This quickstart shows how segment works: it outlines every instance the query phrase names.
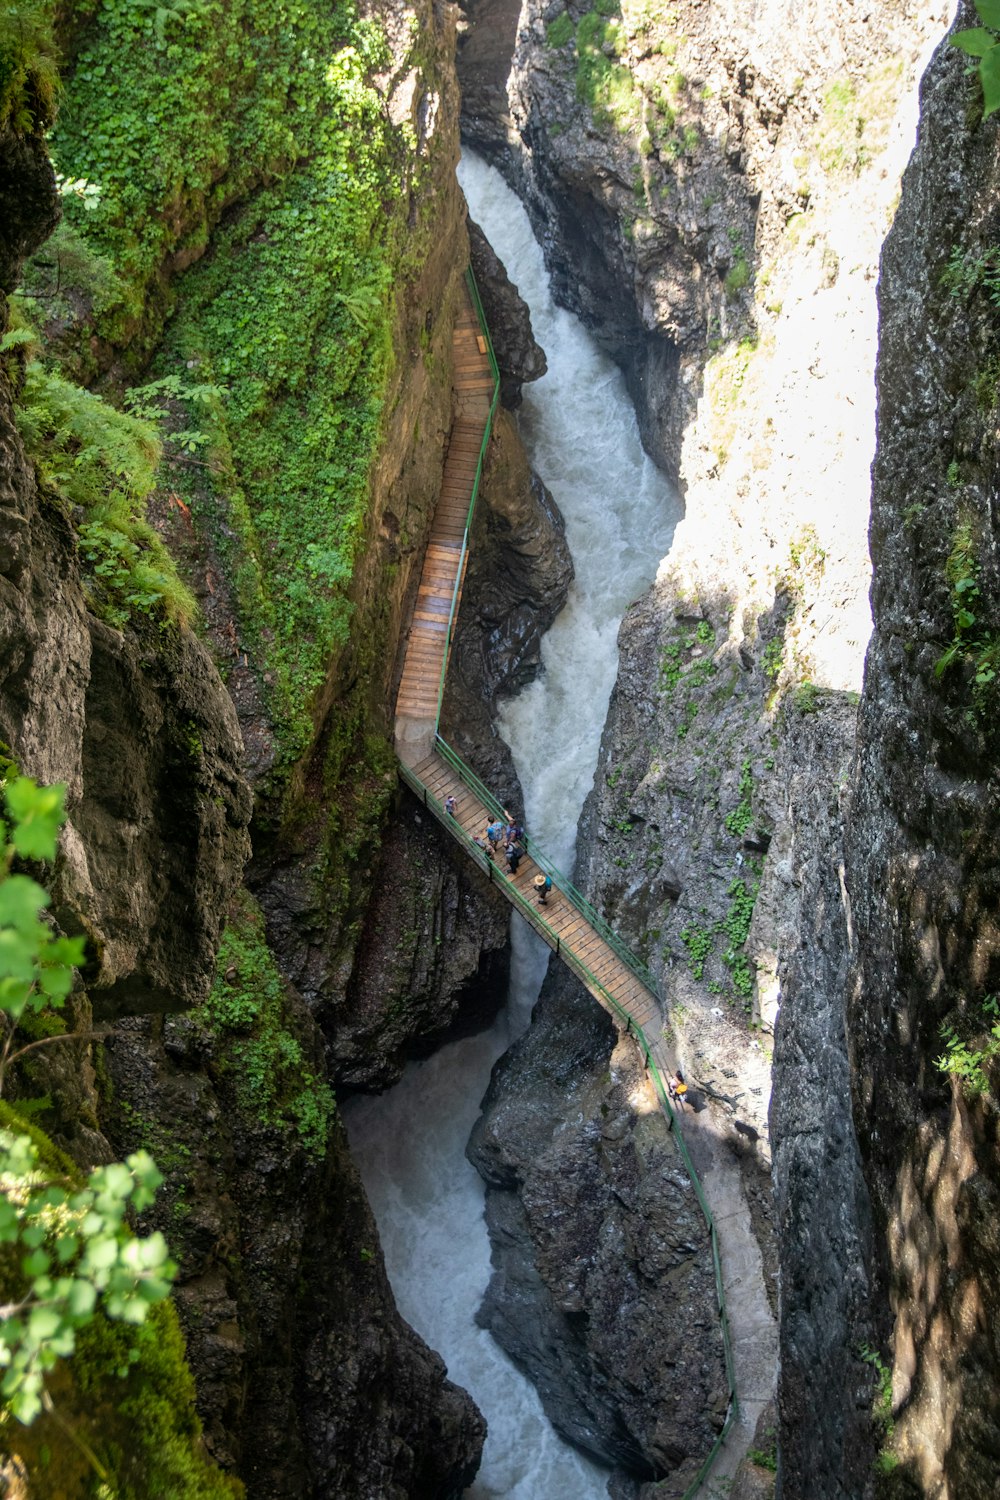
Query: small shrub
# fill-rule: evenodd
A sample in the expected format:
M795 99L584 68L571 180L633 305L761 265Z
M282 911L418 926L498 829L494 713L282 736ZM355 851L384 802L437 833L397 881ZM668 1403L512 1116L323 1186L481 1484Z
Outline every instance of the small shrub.
M705 963L713 948L715 939L712 931L690 923L681 930L680 937L688 951L688 963L691 974L697 980L702 979Z
M738 791L740 799L736 807L725 817L725 826L728 832L736 837L742 837L753 820L752 799L754 787L752 760L748 758L742 762Z
M575 26L568 12L564 12L546 26L546 41L548 46L552 48L561 48L573 39L575 32Z

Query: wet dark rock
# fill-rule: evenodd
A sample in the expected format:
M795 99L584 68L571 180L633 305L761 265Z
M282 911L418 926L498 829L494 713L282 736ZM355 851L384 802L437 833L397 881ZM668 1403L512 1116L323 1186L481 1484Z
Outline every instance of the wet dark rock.
M651 1479L705 1456L725 1415L727 1398L711 1256L705 1254L707 1231L683 1166L630 1041L618 1043L609 1018L564 969L552 967L530 1029L497 1065L467 1152L488 1183L486 1213L492 1241L493 1275L478 1318L535 1382L550 1420L571 1441L602 1461Z
M119 1155L141 1143L152 1148L168 1176L167 1190L145 1220L162 1228L184 1268L176 1298L185 1331L207 1443L215 1459L244 1477L250 1495L267 1494L286 1500L323 1496L338 1500L459 1496L475 1475L485 1426L471 1399L447 1380L443 1363L397 1316L384 1270L376 1229L337 1121L324 1159L309 1154L293 1132L270 1127L247 1111L234 1072L218 1067L213 1038L194 1019L179 1016L162 1023L146 1020L123 1022L105 1052L105 1077L112 1090L106 1125ZM295 1026L317 1067L323 1043L302 1005L289 998Z
M509 279L505 269L480 227L470 218L469 227L471 261L501 377L501 402L510 411L521 404L521 387L524 382L538 379L547 372L546 355L533 336L529 309Z

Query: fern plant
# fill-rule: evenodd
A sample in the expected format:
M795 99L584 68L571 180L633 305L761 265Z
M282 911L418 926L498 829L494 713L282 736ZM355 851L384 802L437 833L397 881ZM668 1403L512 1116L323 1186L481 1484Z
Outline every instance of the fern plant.
M42 476L73 509L83 558L88 565L87 585L93 610L114 625L122 628L134 614L157 615L176 621L189 621L197 608L161 538L145 518L144 502L154 489L161 449L155 428L149 423L116 410L109 403L32 360L27 366L17 416L20 433Z
M0 130L10 129L19 134L42 132L54 121L58 86L58 65L49 10L45 5L8 0L0 10Z

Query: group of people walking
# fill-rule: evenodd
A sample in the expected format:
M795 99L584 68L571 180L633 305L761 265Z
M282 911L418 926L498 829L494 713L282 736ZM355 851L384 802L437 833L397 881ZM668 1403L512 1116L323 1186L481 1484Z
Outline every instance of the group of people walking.
M505 808L502 819L495 818L486 823L481 834L472 836L472 840L485 854L490 861L496 862L501 852L509 874L515 876L524 854L524 829ZM533 884L539 904L545 905L553 886L551 877L540 871L534 878ZM454 795L448 795L444 801L444 810L449 817L457 817L457 805Z

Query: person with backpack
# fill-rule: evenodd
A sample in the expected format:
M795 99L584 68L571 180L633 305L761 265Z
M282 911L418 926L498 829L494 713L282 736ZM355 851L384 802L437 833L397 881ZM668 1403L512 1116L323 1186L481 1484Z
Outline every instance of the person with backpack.
M517 871L518 865L523 855L521 848L515 842L508 842L505 847L505 855L508 867L511 875L515 875Z
M534 885L539 905L547 905L547 898L552 889L552 882L551 877L540 872L535 876Z

